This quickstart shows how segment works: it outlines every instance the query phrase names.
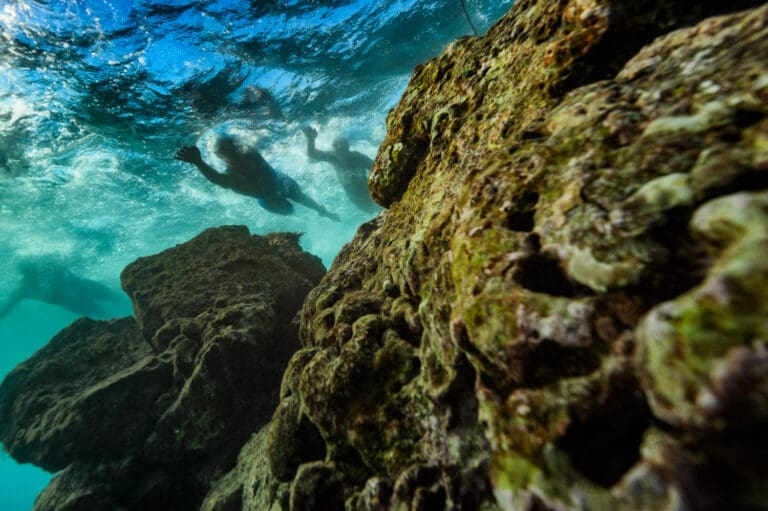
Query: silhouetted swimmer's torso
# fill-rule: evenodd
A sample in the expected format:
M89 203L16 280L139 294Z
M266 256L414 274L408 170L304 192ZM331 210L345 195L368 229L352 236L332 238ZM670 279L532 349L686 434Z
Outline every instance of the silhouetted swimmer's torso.
M61 262L43 257L27 259L18 265L23 279L0 306L0 318L6 315L21 301L25 299L35 300L62 307L76 314L86 316L98 318L105 318L110 316L104 304L117 304L120 299L119 295L102 283L81 277L75 274Z
M231 137L221 137L216 146L216 153L226 164L226 172L220 173L204 162L198 148L194 146L185 146L178 150L174 157L178 160L194 164L206 178L213 183L241 194L255 198L264 209L276 214L287 215L294 212L293 201L312 209L322 216L338 221L338 216L330 212L305 194L295 180L271 167L256 149L242 150Z

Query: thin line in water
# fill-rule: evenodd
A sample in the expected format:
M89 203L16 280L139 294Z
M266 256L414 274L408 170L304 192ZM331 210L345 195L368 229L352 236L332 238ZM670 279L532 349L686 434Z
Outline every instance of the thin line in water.
M464 0L459 0L463 11L466 18L475 35L479 35L478 32L473 23L466 7Z

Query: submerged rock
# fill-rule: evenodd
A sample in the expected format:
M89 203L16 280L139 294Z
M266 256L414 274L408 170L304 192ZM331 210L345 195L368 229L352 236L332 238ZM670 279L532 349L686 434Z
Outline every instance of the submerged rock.
M0 435L5 449L19 462L32 463L52 472L61 470L73 462L86 463L108 458L119 458L142 443L154 425L148 412L172 383L170 365L156 358L141 335L134 318L128 317L109 321L96 321L86 318L79 319L56 335L49 343L7 375L0 387Z
M766 417L768 300L765 268L768 106L768 6L711 19L706 17L760 2L715 3L590 1L556 2L521 0L483 37L457 40L439 57L418 68L398 107L387 117L388 134L379 151L370 180L372 195L389 210L362 227L303 305L301 331L303 348L290 362L265 445L271 471L271 492L259 495L276 509L503 509L508 510L647 509L703 510L767 508Z
M61 471L37 500L36 510L101 509L197 509L212 482L234 465L238 452L251 434L268 422L276 406L281 378L289 357L298 347L298 321L294 319L306 294L325 273L320 259L301 251L296 234L250 235L245 226L210 229L192 240L155 256L142 258L128 266L122 276L124 287L135 304L138 321L132 317L109 321L79 320L53 338L50 343L10 373L0 387L0 436L6 449L18 461L34 463L50 471Z

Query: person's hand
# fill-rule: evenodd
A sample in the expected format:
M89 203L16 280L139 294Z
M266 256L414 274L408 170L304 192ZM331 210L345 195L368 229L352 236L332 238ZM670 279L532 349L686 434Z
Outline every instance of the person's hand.
M202 158L201 153L198 147L194 146L184 146L179 149L174 155L174 159L181 161L190 163L195 164L202 162Z
M303 134L309 139L313 140L317 137L318 133L315 129L309 126L306 126L302 128L302 130Z

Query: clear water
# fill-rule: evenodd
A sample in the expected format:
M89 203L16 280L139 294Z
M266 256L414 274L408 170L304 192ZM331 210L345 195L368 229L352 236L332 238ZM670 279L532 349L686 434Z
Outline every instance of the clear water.
M329 165L308 161L300 128L308 123L319 129L318 147L325 150L336 136L346 136L353 149L374 157L385 132L384 115L397 103L415 65L438 53L452 38L472 33L458 0L46 0L6 0L0 3L0 306L24 285L22 269L26 264L46 268L51 285L65 273L109 286L117 296L89 314L101 318L130 315L130 303L119 289L119 272L131 261L189 239L207 227L228 224L246 224L252 232L303 231L303 248L319 256L328 267L339 249L370 216L356 209L343 193ZM217 133L234 132L256 146L273 166L296 179L307 194L343 218L337 224L299 206L293 216L275 216L260 208L256 201L210 184L191 166L171 159L178 146L196 143L211 163L221 165L208 151ZM46 342L51 336L79 316L74 311L30 297L22 300L0 319L0 378ZM27 511L51 476L30 466L19 466L5 454L0 455L0 510ZM464 0L474 26L482 32L511 7L512 0ZM245 99L247 86L268 88L282 110L285 120L272 120ZM69 301L69 309L88 305Z

